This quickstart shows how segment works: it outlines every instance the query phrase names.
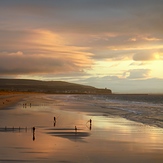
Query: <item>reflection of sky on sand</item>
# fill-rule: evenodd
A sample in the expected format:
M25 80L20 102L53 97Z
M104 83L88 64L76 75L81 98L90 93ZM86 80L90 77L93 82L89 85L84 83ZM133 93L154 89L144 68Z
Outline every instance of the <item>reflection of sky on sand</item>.
M33 162L107 162L163 162L163 130L158 128L152 127L126 120L122 118L118 118L106 116L102 116L94 114L93 116L89 116L74 109L73 112L67 111L68 103L61 104L63 96L56 100L60 105L56 105L55 101L40 99L44 97L37 97L37 101L33 97L18 104L15 108L6 111L2 109L0 116L0 162L14 161L17 162L24 162L28 161ZM26 108L21 107L24 102L30 102L33 104L30 108L29 104ZM33 142L33 134L32 127L36 126L35 139ZM90 131L90 124L87 120L92 119L92 125ZM74 128L76 124L78 129L76 133ZM56 123L54 126L54 116L56 116ZM5 130L5 126L7 126L8 133ZM12 129L13 125L15 127L14 132ZM72 102L69 106L73 106ZM77 107L77 104L73 105ZM21 127L19 132L19 126ZM27 132L25 129L27 126Z
M114 146L116 147L115 150L120 149L124 149L129 152L134 153L142 153L140 154L149 153L153 153L158 154L163 152L163 130L158 128L142 125L144 124L137 123L120 118L106 118L98 116L99 117L94 117L95 124L94 129L96 125L96 130L92 132L92 137L95 137L95 139L100 139L99 142L102 141L106 140L106 142L110 144L114 144L111 149L114 149ZM115 146L116 144L117 142L119 146Z

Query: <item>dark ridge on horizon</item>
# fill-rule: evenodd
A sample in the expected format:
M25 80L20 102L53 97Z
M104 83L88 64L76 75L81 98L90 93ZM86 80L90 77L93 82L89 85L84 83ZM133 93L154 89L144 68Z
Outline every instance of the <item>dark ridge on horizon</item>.
M60 93L69 94L73 93L89 94L110 94L113 92L109 89L102 89L96 88L92 86L78 84L66 82L64 81L46 81L27 79L0 79L0 91L21 92L30 92L49 93Z

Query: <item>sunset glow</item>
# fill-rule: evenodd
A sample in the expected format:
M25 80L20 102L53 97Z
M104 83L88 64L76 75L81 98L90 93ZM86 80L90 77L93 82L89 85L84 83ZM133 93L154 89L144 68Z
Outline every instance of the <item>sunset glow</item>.
M24 0L18 1L7 0L0 3L0 78L22 78L48 80L61 80L94 86L101 88L110 88L113 92L120 93L163 93L163 34L162 25L163 27L162 14L163 2L159 1L128 1L123 1L117 0L113 1L97 0L67 1L63 0L57 1Z

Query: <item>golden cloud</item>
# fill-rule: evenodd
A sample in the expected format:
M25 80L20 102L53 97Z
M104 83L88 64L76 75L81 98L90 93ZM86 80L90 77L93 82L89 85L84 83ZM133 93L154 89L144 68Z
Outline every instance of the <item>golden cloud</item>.
M23 38L22 36L17 38L16 42L15 43L13 39L9 40L12 42L12 40L14 45L10 50L10 46L8 43L8 50L9 52L1 52L0 55L0 64L1 74L8 73L22 74L25 73L47 73L52 72L50 73L68 72L72 71L76 72L81 71L86 68L88 68L91 66L92 62L90 58L92 54L88 52L86 52L86 48L79 47L66 45L67 43L63 40L65 39L61 37L57 34L46 30L33 30L35 31L30 31L26 32L26 30L23 34ZM11 51L15 51L18 50L17 52L10 52Z

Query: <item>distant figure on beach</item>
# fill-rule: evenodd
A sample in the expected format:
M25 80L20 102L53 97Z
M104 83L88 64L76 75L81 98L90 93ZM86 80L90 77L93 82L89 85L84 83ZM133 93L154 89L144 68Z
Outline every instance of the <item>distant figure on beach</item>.
M87 121L86 125L88 129L89 128L91 131L92 127L92 119L91 119ZM89 127L87 124L87 123L89 123Z
M35 139L35 127L33 127L33 142Z
M30 106L31 108L31 104L30 102Z
M77 127L75 125L75 132L77 132Z
M35 127L33 127L33 132L35 132Z
M90 118L89 123L90 121L90 126L89 128L91 131L92 127L92 120Z
M56 117L54 115L54 128L56 124Z
M23 103L23 108L26 108L26 103Z

